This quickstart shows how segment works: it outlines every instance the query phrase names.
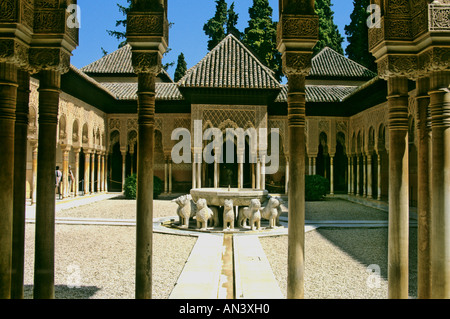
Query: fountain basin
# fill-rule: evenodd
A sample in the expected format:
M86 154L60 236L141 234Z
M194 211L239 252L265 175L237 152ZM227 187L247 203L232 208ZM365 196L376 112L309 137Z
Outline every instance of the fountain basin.
M195 202L202 198L206 200L209 206L224 206L224 200L233 200L233 206L249 206L252 199L259 199L262 204L267 200L269 194L267 190L248 189L230 188L202 188L200 189L192 189L190 192L192 198Z

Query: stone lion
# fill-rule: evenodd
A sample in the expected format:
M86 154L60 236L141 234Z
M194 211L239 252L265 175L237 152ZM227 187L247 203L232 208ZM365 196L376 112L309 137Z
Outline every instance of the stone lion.
M228 229L228 226L232 231L234 228L235 222L235 218L233 202L232 200L225 200L224 203L223 223L223 229L224 231Z
M196 216L197 207L193 200L192 199L191 195L183 195L173 200L173 202L177 203L179 207L177 209L177 213L180 219L180 226L183 228L188 228L189 226L189 220L195 216Z
M261 209L261 215L263 219L268 220L269 220L269 227L272 228L277 228L275 227L279 225L279 218L282 212L281 207L281 203L282 203L281 199L273 197L270 197L266 206Z
M214 223L214 211L207 206L207 201L204 199L199 199L197 202L197 209L196 216L197 224L197 228L201 230L206 230L208 226L208 222L210 221Z
M248 219L249 220L251 229L253 230L258 229L258 231L261 227L261 214L260 210L261 208L261 204L259 200L257 199L252 199L249 207L245 207L240 209L239 214L239 226L243 227L247 227L246 223Z

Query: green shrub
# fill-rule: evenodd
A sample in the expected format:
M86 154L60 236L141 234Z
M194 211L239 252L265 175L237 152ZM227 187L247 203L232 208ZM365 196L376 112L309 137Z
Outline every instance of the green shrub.
M330 184L328 180L320 175L307 175L305 181L305 201L317 201L322 200L324 196L328 193L330 188Z
M126 198L131 199L136 199L136 192L137 178L136 174L133 174L126 178L125 183L124 190L124 194ZM154 179L154 188L153 186L154 191L153 194L154 198L156 198L162 193L163 189L163 183L161 179L155 176Z

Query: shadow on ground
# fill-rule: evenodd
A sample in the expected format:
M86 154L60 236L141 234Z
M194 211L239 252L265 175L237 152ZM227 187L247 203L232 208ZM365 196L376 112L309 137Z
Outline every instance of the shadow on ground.
M89 299L95 295L100 289L100 288L93 286L86 286L78 288L70 288L64 285L55 285L55 299ZM25 285L24 290L24 295L25 299L33 299L33 285Z
M378 265L381 270L381 277L387 280L388 276L388 227L384 228L320 228L316 231L339 249L343 251L362 264L368 267L371 265ZM417 227L410 227L409 242L409 296L413 298L417 298Z

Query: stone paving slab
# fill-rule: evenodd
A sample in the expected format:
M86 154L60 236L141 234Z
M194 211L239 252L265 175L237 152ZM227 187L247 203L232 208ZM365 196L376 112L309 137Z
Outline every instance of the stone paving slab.
M215 235L200 235L182 272L169 298L170 299L218 299L218 294L222 263L223 243L223 236Z
M235 291L235 299L283 299L284 297L279 287L260 242L258 236L234 236Z

